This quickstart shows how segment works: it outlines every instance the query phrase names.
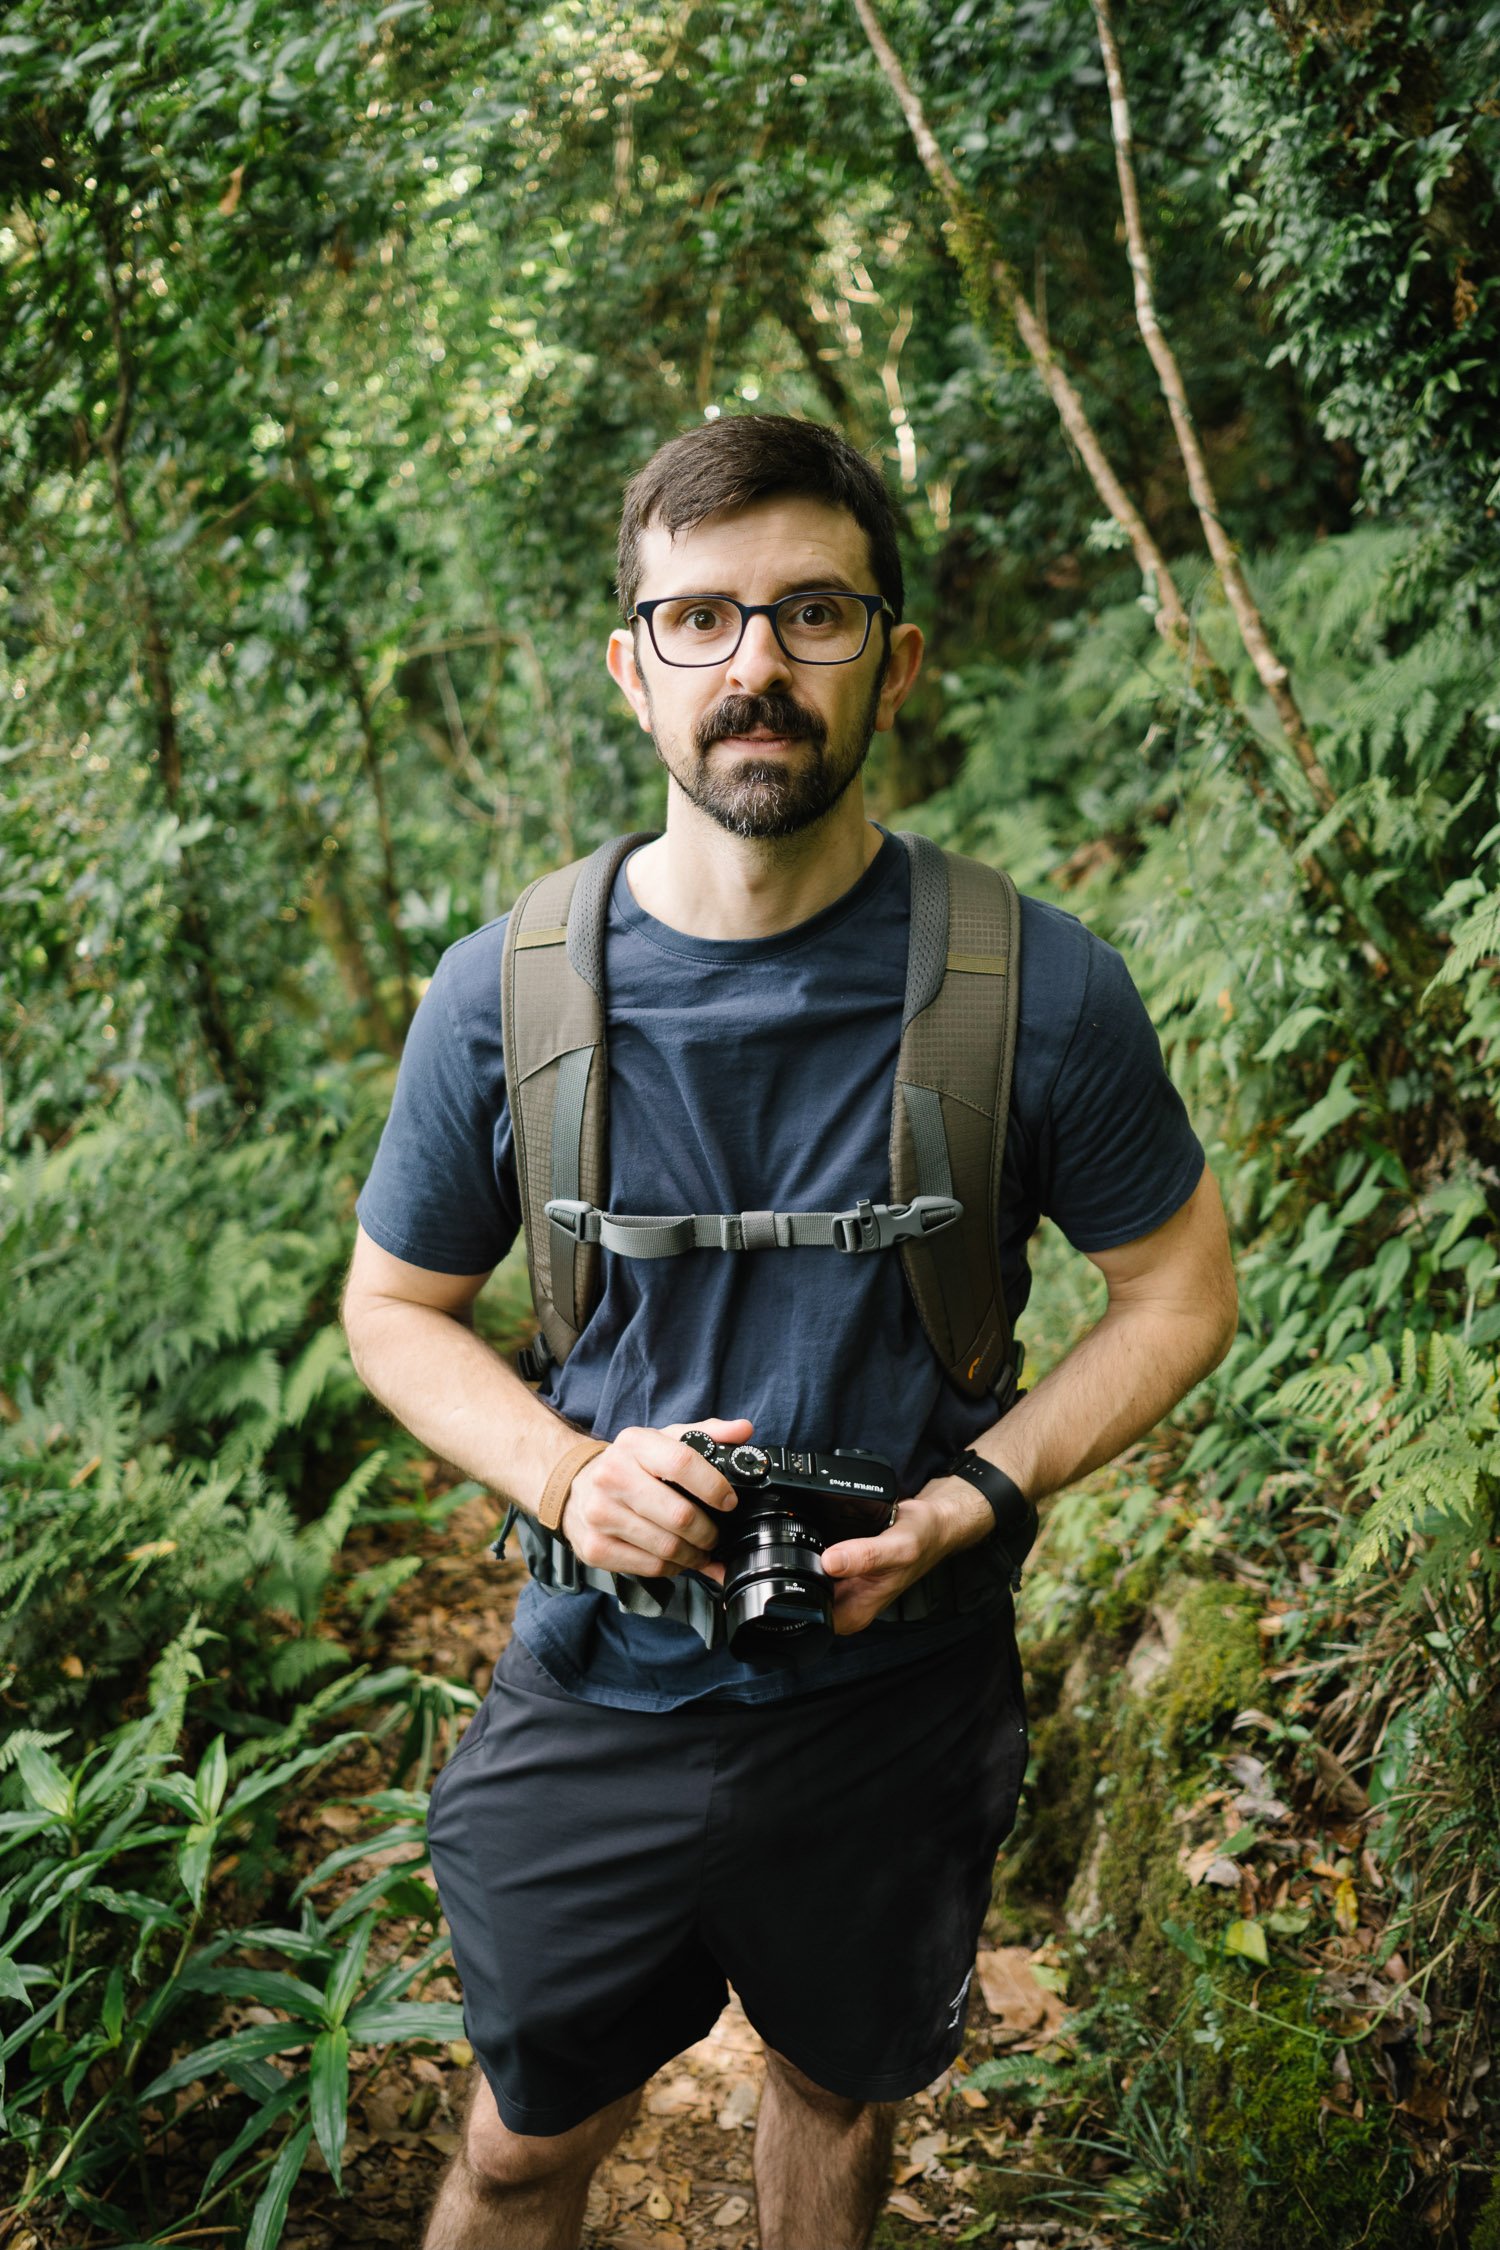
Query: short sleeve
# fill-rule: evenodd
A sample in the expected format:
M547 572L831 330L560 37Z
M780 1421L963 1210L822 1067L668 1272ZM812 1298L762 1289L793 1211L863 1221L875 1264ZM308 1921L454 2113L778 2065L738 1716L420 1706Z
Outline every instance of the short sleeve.
M1079 1251L1104 1250L1142 1237L1171 1217L1195 1190L1204 1165L1204 1152L1166 1070L1153 1024L1118 951L1091 934L1081 1009L1049 1094L1041 1150L1040 1206Z
M359 1223L378 1245L403 1261L437 1272L471 1275L489 1271L505 1256L521 1226L499 1022L500 962L504 924L492 924L445 953L413 1019L401 1060L392 1105L373 1165L356 1205Z

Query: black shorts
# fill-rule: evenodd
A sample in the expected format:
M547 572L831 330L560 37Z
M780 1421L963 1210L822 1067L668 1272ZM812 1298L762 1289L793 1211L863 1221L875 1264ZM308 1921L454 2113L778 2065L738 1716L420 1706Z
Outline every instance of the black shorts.
M816 2084L846 2099L896 2101L928 2085L960 2052L967 1990L999 1845L1012 1829L1027 1753L1024 1698L1010 1612L963 1641L865 1680L771 1705L696 1704L658 1714L600 1706L565 1694L514 1639L503 1656L487 1699L433 1789L429 1823L433 1865L463 1987L467 2033L509 2129L531 2135L558 2135L638 2086L713 2027L732 1983L756 2032Z

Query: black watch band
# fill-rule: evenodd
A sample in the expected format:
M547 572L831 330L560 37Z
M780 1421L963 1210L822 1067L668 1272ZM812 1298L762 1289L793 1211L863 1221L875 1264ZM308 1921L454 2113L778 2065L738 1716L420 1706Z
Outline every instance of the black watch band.
M971 1450L963 1450L948 1463L945 1473L963 1479L984 1495L995 1517L994 1541L1010 1566L1012 1588L1020 1587L1022 1568L1036 1536L1038 1525L1037 1510L1006 1472Z

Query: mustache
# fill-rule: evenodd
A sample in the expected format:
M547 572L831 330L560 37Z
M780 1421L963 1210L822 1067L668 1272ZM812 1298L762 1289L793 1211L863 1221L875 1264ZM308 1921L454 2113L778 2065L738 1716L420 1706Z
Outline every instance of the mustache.
M724 698L694 726L694 746L702 756L720 739L762 731L787 738L808 740L817 751L823 749L828 729L816 713L806 710L789 694L775 692L757 696L730 695Z

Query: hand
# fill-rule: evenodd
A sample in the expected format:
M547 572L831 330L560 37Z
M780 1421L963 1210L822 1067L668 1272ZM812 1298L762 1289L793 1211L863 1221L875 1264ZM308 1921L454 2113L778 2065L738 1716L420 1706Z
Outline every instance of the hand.
M877 1536L843 1541L824 1551L823 1568L834 1584L833 1630L840 1636L858 1633L947 1554L977 1543L994 1529L994 1517L987 1500L960 1479L935 1479L916 1498L899 1501L894 1522Z
M681 1442L683 1431L700 1428L721 1444L740 1444L753 1434L749 1420L704 1419L657 1428L628 1428L583 1467L573 1481L558 1527L580 1560L594 1567L646 1577L673 1576L690 1567L722 1583L723 1564L708 1560L721 1529L714 1516L736 1506L734 1489L697 1451Z

